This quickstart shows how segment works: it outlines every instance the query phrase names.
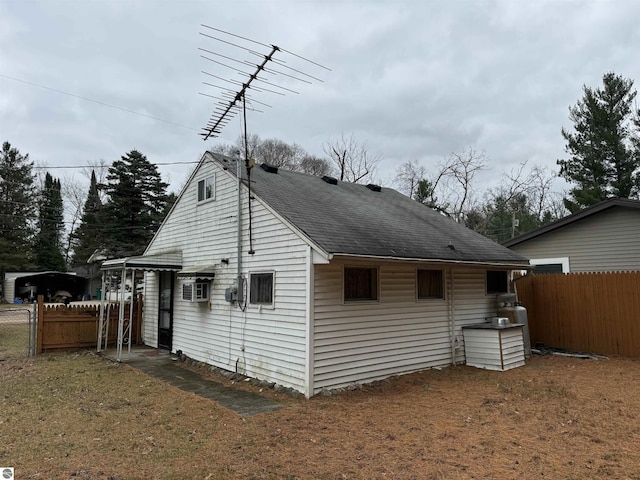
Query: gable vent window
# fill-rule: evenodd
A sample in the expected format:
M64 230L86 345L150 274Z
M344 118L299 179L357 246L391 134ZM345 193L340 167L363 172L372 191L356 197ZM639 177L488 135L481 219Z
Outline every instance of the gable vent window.
M490 270L486 272L486 290L487 294L508 293L508 282L507 271L503 270L497 271L492 271Z
M378 301L378 267L344 267L344 302L370 301Z
M444 299L443 270L437 270L417 269L417 297L419 300L426 299Z
M192 302L205 302L209 300L210 290L210 282L190 282L182 284L182 300Z
M249 297L250 304L268 306L273 305L274 291L274 272L266 272L264 273L251 273L249 283L250 293Z
M215 175L211 175L202 180L198 181L198 193L197 191L198 198L198 202L202 202L215 199Z

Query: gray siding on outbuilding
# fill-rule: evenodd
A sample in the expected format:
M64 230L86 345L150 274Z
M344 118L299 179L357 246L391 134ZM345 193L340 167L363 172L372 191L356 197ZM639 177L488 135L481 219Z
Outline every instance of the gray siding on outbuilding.
M640 270L640 209L635 208L613 207L582 219L510 247L514 251L532 259L558 258L569 257L570 272L590 272Z

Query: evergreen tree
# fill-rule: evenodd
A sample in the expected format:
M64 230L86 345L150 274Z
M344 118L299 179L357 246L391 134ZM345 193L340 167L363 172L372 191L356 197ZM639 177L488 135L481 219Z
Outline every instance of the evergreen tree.
M34 176L32 172L33 163L29 161L28 154L22 155L16 148L12 148L9 142L4 142L0 154L0 279L4 278L4 272L12 270L23 270L32 268L31 255L31 246L34 222L34 199L35 195L34 182Z
M74 253L72 263L75 266L85 265L90 256L97 250L102 247L102 239L104 231L102 227L102 219L100 218L102 207L95 172L96 171L92 170L90 184L85 203L84 202L83 213L80 224L73 234L74 246Z
M104 243L107 256L116 257L141 254L161 223L166 212L167 198L166 190L169 185L162 181L156 166L150 163L145 156L136 150L132 150L111 166L108 172L106 182L102 187L109 198L103 209Z
M66 271L66 263L61 251L61 240L64 226L63 219L63 203L61 193L61 185L59 179L55 179L48 173L46 173L43 190L40 194L40 198L38 204L38 230L35 238L34 247L34 256L36 265L39 269L61 271Z
M557 161L560 168L560 176L575 184L565 201L565 207L572 213L611 197L629 198L638 195L638 175L639 159L634 142L638 125L633 122L633 103L636 96L632 81L610 72L603 76L603 87L595 89L583 86L584 97L570 108L570 119L574 122L573 131L562 129L562 134L567 142L565 150L571 157Z
M550 220L548 211L543 213L543 219L539 218L532 210L529 200L525 194L519 193L509 198L504 195L498 195L491 201L486 203L483 207L483 211L484 223L475 230L500 243L505 241L515 236L532 230L546 223Z

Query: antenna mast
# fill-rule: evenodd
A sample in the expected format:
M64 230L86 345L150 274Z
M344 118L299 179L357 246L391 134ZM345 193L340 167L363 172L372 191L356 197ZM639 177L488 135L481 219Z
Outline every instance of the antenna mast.
M222 113L215 115L215 120L212 125L205 129L205 133L202 134L205 141L214 134L219 134L221 126L227 116L232 108L236 107L240 100L246 101L245 95L246 91L257 77L260 72L264 70L265 65L271 60L273 56L280 49L276 46L272 46L271 52L267 55L265 57L262 63L258 65L256 71L252 74L251 74L249 79L246 83L242 84L242 88L238 91L233 99L229 103Z
M248 60L241 60L231 55L227 55L199 47L199 51L207 53L200 56L213 63L234 71L246 79L242 82L237 80L229 79L203 71L204 74L235 86L241 86L239 90L232 90L227 87L203 81L205 85L219 89L218 96L200 92L200 94L217 100L212 115L200 134L205 141L212 137L218 136L231 119L241 110L262 111L254 108L254 103L270 108L268 104L255 100L248 93L249 89L257 93L267 92L273 94L284 96L286 92L298 94L299 92L275 82L270 76L277 76L311 85L313 80L323 82L319 78L292 67L285 61L273 57L278 53L291 56L295 60L302 60L315 67L331 71L328 68L272 44L266 44L210 26L202 24L204 28L218 33L212 34L200 32L202 36L215 41L220 45L227 48L244 50L245 54L262 58L261 63L256 64ZM252 47L246 46L241 43L258 45L269 50L267 54L261 54ZM221 60L255 68L251 73L229 64ZM266 67L270 63L278 67ZM245 137L246 135L246 117L245 119ZM271 87L267 89L264 85Z

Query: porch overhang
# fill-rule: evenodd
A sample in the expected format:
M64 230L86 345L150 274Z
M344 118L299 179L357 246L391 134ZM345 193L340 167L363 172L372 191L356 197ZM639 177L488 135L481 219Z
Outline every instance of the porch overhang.
M121 270L126 269L156 271L178 271L182 270L182 256L181 252L173 252L160 254L135 256L107 260L102 263L101 270Z
M177 273L177 278L188 279L196 279L211 280L215 277L215 273L216 265L209 264L211 265L196 265L184 268Z

